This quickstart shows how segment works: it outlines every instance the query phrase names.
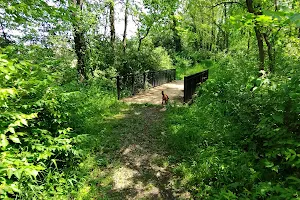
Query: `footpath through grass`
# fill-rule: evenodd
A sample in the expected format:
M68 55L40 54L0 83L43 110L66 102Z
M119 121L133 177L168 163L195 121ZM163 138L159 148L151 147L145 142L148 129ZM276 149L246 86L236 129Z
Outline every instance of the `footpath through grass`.
M115 108L115 113L104 118L100 115L81 121L85 124L83 128L85 132L90 134L89 139L83 145L88 154L87 158L81 165L80 173L85 173L85 181L79 192L76 199L160 199L189 198L189 194L176 188L175 183L176 179L172 174L168 159L172 158L168 153L166 141L165 110L162 106L136 105L129 105L121 104Z
M78 102L82 102L75 113L72 114L73 118L71 120L76 131L80 134L87 134L78 148L84 152L85 156L84 160L79 166L76 174L82 178L80 190L72 195L77 199L186 199L190 199L191 195L188 191L188 187L180 180L185 177L177 170L180 165L182 154L174 149L172 144L178 144L179 151L182 147L181 142L177 143L177 138L172 137L173 132L172 113L176 106L172 105L166 107L150 105L144 105L124 104L117 101L110 95L105 93L100 94L96 88L81 92L87 96L78 96L79 99L73 98L74 103ZM183 76L198 72L213 66L211 62L205 62L193 68L187 69L179 69L178 75ZM182 107L181 109L189 109Z

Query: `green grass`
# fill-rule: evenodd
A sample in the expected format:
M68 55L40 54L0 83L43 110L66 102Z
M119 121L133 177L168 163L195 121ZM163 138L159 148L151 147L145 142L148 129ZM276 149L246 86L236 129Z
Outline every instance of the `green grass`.
M189 67L180 67L176 69L176 78L180 80L183 80L185 76L187 76L203 71L203 70L212 68L214 65L213 61L209 60L205 60L193 66Z

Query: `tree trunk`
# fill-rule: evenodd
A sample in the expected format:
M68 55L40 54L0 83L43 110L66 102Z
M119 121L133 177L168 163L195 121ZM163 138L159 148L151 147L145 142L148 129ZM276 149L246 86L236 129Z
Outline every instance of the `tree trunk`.
M275 10L276 11L278 11L278 0L274 0Z
M2 22L0 20L0 23L2 31L3 37L5 41L8 41L7 35L6 35L4 26Z
M212 7L212 14L211 19L212 17L211 26L211 40L209 50L212 51L213 51L213 45L215 41L214 30L214 22L213 24L214 20L214 10Z
M126 51L126 44L127 46L126 41L127 28L128 20L128 14L129 0L126 0L125 7L125 14L124 23L124 27L123 42L123 52L125 55Z
M205 47L204 36L203 31L200 30L200 32L199 37L200 35L199 39L200 41L199 40L200 48L201 49ZM201 23L203 24L204 23L204 19L202 17L201 19Z
M264 70L264 65L265 57L263 43L263 38L261 33L257 27L255 26L254 28L257 40L258 47L259 51L259 59L260 61L259 70Z
M114 49L116 35L115 37L115 25L114 20L115 22L114 5L114 1L110 1L112 2L109 2L109 7L110 13L109 17L110 25L110 39L112 48Z
M105 10L105 17L104 15L105 19L104 34L104 36L105 38L107 33L108 19L107 15L108 17L108 11L106 7Z
M225 45L224 45L227 53L229 50L229 32L228 34L227 30L225 30L225 40L224 41ZM227 6L228 5L224 4L224 23L226 23L227 17Z
M273 49L273 46L268 39L268 37L266 33L263 33L264 38L268 48L269 65L270 72L274 72L275 61L274 57L275 53Z
M259 51L259 59L260 61L259 70L264 70L264 63L265 57L263 43L263 37L259 29L259 27L257 23L255 21L255 25L254 28L257 40L258 47ZM253 0L246 0L247 8L248 8L248 12L257 15L253 7Z
M75 52L77 56L78 63L77 64L77 69L79 77L80 82L82 82L87 79L88 79L85 68L85 55L86 45L84 37L84 33L81 29L78 21L74 21L73 23L74 31L74 38L75 48ZM82 6L83 4L82 0L73 0L74 5L82 10ZM74 20L76 15L74 12L73 14Z

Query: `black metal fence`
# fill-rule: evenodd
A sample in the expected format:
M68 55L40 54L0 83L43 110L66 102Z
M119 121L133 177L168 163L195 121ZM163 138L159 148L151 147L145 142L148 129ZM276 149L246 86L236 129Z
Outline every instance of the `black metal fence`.
M194 94L199 83L201 83L205 82L208 78L208 70L206 70L201 72L185 77L184 78L184 102L188 102L191 99Z
M169 69L171 70L151 71L138 74L130 74L123 76L118 76L116 77L117 81L117 91L118 99L124 98L125 97L132 96L145 89L158 86L172 81L176 79L176 69Z

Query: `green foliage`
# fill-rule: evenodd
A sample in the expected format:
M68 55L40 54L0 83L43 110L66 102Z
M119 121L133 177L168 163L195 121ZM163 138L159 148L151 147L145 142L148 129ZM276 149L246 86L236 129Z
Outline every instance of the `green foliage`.
M115 75L177 67L177 79L209 68L209 80L201 86L194 104L189 107L167 105L167 124L162 120L162 127L153 127L152 131L163 130L161 140L170 147L169 158L170 165L178 179L178 190L187 189L195 199L299 199L300 183L300 138L299 134L300 92L299 68L300 50L300 4L297 0L278 2L261 0L253 1L253 12L244 1L226 3L216 0L160 1L156 0L128 1L128 11L137 26L137 34L123 42L121 37L109 38L111 19L118 20L118 15L112 16L107 3L115 4L117 1L85 1L83 8L68 1L1 0L0 33L0 96L0 199L64 199L77 197L100 198L97 193L111 189L99 185L97 177L92 180L85 181L92 169L98 167L105 170L114 157L109 154L118 149L121 138L134 128L133 134L140 133L140 125L145 122L137 114L144 106L134 108L116 101ZM106 123L122 109L130 109L133 117L111 123ZM84 63L82 67L87 75L85 80L79 83L76 56L82 57L78 63ZM258 49L268 66L257 62ZM85 190L91 182L93 186L91 194L81 195ZM76 29L80 36L77 43L73 41ZM263 43L259 50L257 43L260 39ZM75 45L80 53L74 54ZM258 72L258 63L263 70ZM124 126L123 132L117 126Z
M299 192L299 140L299 113L300 109L299 98L299 70L295 70L295 66L285 63L285 74L279 73L271 75L266 74L258 79L257 74L253 68L253 62L242 54L222 56L218 64L211 73L210 78L199 90L199 96L190 108L173 108L169 110L169 144L173 153L172 162L177 163L174 171L180 178L178 184L190 189L195 197L205 199L297 199Z
M202 71L205 69L210 69L214 67L213 64L211 60L207 60L200 62L200 63L193 66L191 66L191 61L189 60L183 59L179 57L177 57L177 62L176 73L177 79L182 80L183 80L185 76L188 76Z
M10 52L14 47L10 47L8 50L2 49L0 55L1 63L0 67L1 71L0 75L1 81L0 94L1 124L0 122L1 172L0 198L9 199L19 198L24 199L43 198L47 198L51 195L57 196L66 195L72 186L77 181L75 177L70 176L65 169L72 166L77 162L79 154L74 147L76 140L72 134L72 130L67 124L68 113L60 111L64 102L60 94L61 91L55 85L56 74L49 75L49 71L40 65L36 64L29 60L20 60L16 58L11 58Z

